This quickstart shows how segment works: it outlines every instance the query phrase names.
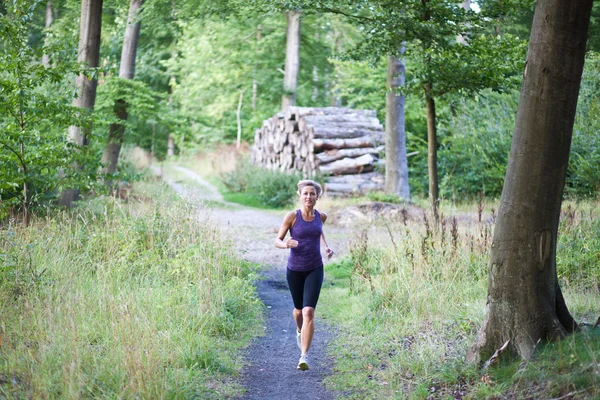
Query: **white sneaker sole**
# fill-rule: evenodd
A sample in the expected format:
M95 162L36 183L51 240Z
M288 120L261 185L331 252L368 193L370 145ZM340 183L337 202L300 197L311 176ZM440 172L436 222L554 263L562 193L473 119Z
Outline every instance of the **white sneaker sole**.
M298 364L297 369L303 371L305 371L309 369L309 367L307 363L306 362L302 362Z

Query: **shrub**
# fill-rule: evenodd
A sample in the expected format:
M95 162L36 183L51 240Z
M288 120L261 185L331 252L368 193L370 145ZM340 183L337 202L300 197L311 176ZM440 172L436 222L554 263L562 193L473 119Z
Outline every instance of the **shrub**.
M260 202L267 207L276 208L280 208L288 205L293 202L296 195L296 188L297 182L302 178L297 174L290 174L269 170L249 164L248 160L242 160L234 171L222 174L221 179L224 185L233 193L244 193Z
M584 74L582 80L576 118L574 126L569 165L566 182L566 190L567 194L579 197L593 197L597 195L600 185L600 147L600 109L599 95L600 91L600 54L593 53L586 58Z
M598 265L600 264L600 220L593 215L594 210L589 212L579 211L579 212L567 206L565 217L561 221L557 246L557 273L562 284L586 289L597 288L600 282Z
M49 215L46 219L34 218L31 227L11 226L0 228L0 338L0 398L231 398L223 378L241 368L237 350L260 330L262 306L253 286L255 267L232 253L230 239L215 227L208 216L198 217L198 208L184 204L157 185L144 183L152 187L152 201L123 203L113 198L97 198L72 210Z

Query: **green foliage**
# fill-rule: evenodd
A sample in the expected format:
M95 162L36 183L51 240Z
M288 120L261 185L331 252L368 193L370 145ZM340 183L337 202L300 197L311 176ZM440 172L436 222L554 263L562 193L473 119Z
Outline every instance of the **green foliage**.
M272 116L280 110L283 92L282 73L285 61L285 46L286 22L284 13L262 16L247 8L244 15L233 16L226 20L210 20L183 22L184 34L176 45L180 57L167 62L176 79L173 89L173 101L191 121L189 140L199 143L231 142L237 138L237 108L242 94L241 120L243 140L252 141L254 130L262 125L262 121ZM348 25L343 23L337 17L308 15L302 17L300 65L296 103L302 106L327 106L334 102L332 88L336 82L330 57L344 50L356 35ZM253 91L256 84L256 98Z
M576 118L574 126L566 186L567 194L578 198L595 197L600 189L600 138L600 130L600 53L591 53L587 56L581 84Z
M27 43L32 15L36 4L25 1L15 1L9 14L0 16L0 40L3 44L0 54L0 128L3 133L0 139L0 218L6 217L8 209L26 202L28 207L40 204L51 190L59 190L66 187L77 187L88 189L94 186L97 163L86 149L75 151L74 145L65 143L67 127L71 125L85 126L91 123L90 115L70 106L74 94L72 85L67 82L83 70L74 63L59 63L47 68L41 65L40 61L43 53L51 49L46 47L34 48ZM77 164L86 168L73 168Z
M327 383L352 399L377 398L556 398L571 392L581 393L582 398L598 398L598 362L600 355L598 333L583 325L582 332L561 341L540 345L539 354L529 362L501 358L500 364L485 371L465 362L466 355L484 318L493 221L485 215L481 224L464 214L444 219L436 231L431 228L431 218L409 209L408 219L386 218L370 224L367 236L362 232L350 243L349 256L326 265L326 278L319 305L326 319L334 322L338 328L336 338L331 345L336 358L336 373L327 378ZM599 297L597 267L600 251L598 213L598 203L580 205L582 212L567 208L560 226L557 265L566 302L577 321L596 322Z
M335 59L331 61L335 67L336 79L334 89L337 97L342 105L352 108L376 110L377 115L381 121L385 120L386 75L387 71L387 67L386 63L382 61L374 65L366 61L356 61L350 60L344 61Z
M487 91L471 100L461 99L452 105L452 115L441 123L439 133L441 146L439 151L440 185L440 192L443 197L454 199L475 198L480 192L490 197L499 198L503 186L514 126L518 97L518 92L502 95Z
M232 255L230 239L214 227L210 220L199 217L198 210L183 204L157 183L141 182L130 195L140 200L126 204L112 198L99 198L71 212L53 213L46 219L35 219L29 229L21 226L5 227L0 231L0 266L15 265L10 272L0 270L0 313L3 317L0 329L0 398L83 398L231 398L240 393L222 381L242 368L238 350L260 331L262 307L252 282L256 277L254 266ZM34 286L31 276L29 265L39 276Z
M231 193L242 193L254 199L264 207L271 208L281 208L291 204L297 196L296 191L297 182L301 179L300 175L283 173L276 171L267 170L257 166L253 166L244 160L238 163L237 168L233 171L222 174L221 181Z
M501 363L497 366L490 369L484 380L474 386L472 393L473 398L507 397L530 398L558 398L570 393L577 398L594 399L600 395L600 375L598 371L598 356L600 352L600 334L596 331L585 328L582 331L562 340L540 346L539 351L534 361L529 362L513 361Z
M387 194L383 192L377 192L373 191L368 193L367 194L367 198L372 201L389 203L398 204L402 203L403 201L399 196L392 194Z
M598 269L600 262L600 220L595 213L599 210L578 210L570 205L566 209L561 219L560 231L557 247L557 273L563 284L569 286L586 289L598 288L600 284L600 277Z

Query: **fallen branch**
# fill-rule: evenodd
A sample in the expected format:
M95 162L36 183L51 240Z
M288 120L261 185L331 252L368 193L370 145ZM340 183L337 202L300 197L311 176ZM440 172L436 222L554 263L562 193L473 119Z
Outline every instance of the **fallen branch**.
M500 356L507 348L509 344L510 340L507 340L503 345L501 348L497 349L490 359L484 363L482 369L485 370L495 363Z
M574 396L578 394L587 391L585 390L581 390L577 391L573 391L566 394L560 397L549 399L552 400L562 400L573 397Z

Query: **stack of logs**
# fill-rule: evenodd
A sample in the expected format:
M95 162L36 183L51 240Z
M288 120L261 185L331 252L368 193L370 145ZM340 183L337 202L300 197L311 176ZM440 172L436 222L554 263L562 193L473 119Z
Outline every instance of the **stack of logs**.
M306 177L313 177L319 174L326 176L325 191L327 195L339 195L362 194L368 191L383 189L384 179L380 173L374 171L377 165L383 161L378 158L384 149L384 129L377 118L374 110L359 110L336 107L315 108L301 107L289 107L286 111L264 121L263 126L255 131L255 139L251 157L251 163L282 172L299 171Z

